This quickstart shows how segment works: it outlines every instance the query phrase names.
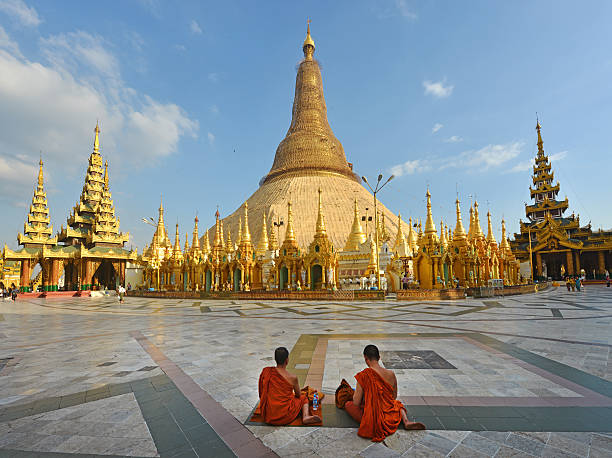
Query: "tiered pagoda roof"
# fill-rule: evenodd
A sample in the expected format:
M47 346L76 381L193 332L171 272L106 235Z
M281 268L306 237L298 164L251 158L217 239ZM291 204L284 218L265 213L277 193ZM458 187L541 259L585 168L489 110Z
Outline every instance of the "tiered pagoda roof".
M38 182L32 200L27 220L24 224L24 234L18 233L18 243L26 247L41 246L55 246L57 243L57 237L51 237L53 231L53 227L50 223L49 209L45 191L44 190L43 161L40 158L39 167Z
M129 239L129 233L124 234L119 231L119 219L115 217L114 206L108 183L108 167L104 167L100 150L99 138L100 128L96 123L93 151L90 156L84 184L79 202L75 206L67 220L67 228L61 228L59 235L59 241L71 245L79 244L91 248L96 246L117 247L121 248Z

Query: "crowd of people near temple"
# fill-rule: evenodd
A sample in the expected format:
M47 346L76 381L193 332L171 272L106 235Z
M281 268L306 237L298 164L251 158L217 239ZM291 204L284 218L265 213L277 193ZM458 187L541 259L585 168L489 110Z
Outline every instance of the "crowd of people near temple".
M565 283L568 291L584 291L584 285L585 275L576 275L574 276L565 276ZM606 286L610 288L610 274L608 270L605 270L605 276Z

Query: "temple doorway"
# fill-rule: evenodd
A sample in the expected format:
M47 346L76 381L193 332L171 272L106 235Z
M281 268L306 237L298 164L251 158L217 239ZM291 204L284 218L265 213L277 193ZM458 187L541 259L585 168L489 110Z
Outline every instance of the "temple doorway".
M236 291L240 291L241 289L241 273L242 273L240 269L236 269L234 270L233 283L233 290Z
M561 269L562 264L567 275L566 253L547 253L542 255L542 264L543 262L542 270L542 274L544 277L544 270L546 270L546 276L551 278L554 280L562 280ZM546 269L543 268L545 263Z
M311 268L311 289L313 290L317 290L322 289L322 272L323 274L322 266L318 264L314 264Z
M111 290L116 288L116 274L115 270L111 261L107 260L103 260L100 264L93 276L92 281L94 285L97 284L100 286L100 290L106 288Z
M282 290L287 289L288 277L288 270L286 266L282 266L280 270L280 290Z
M205 290L206 292L210 292L212 283L212 272L209 270L207 270L205 274Z

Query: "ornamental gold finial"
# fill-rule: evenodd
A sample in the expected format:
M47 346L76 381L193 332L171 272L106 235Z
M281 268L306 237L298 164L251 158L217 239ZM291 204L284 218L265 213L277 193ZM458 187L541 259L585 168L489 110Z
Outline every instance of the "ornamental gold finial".
M42 187L44 183L43 170L43 165L42 156L39 161L39 167L38 182L38 186L41 187Z
M484 235L481 226L479 216L478 204L475 200L474 207L474 211L475 229L474 236L479 239L484 238Z
M487 212L488 228L487 236L486 238L488 242L492 243L496 243L493 232L492 228L491 217L490 211Z
M431 207L431 195L429 190L428 188L426 193L427 203L427 215L425 227L425 234L435 234L436 232L435 224L433 220L432 212Z
M265 210L262 214L262 231L256 251L256 255L264 256L269 248L269 241L267 233L266 214Z
M542 156L544 155L543 142L541 134L541 124L539 123L539 119L537 118L536 128L538 140L537 139L538 152L538 156Z
M106 161L105 164L104 179L105 189L108 190L108 184L109 180L108 171L108 161Z
M454 233L454 239L458 240L462 240L466 238L466 233L462 223L462 220L460 206L460 202L458 198L456 200L456 216L457 218L456 225Z
M326 233L326 229L325 224L322 207L322 191L320 187L318 190L318 214L316 228L316 233L320 235Z
M248 217L248 202L245 202L244 207L244 224L242 238L243 242L247 243L251 241L251 237L249 228Z
M99 136L100 130L98 120L96 123L96 126L94 130L95 134L94 145L94 153L99 154Z
M310 34L310 25L311 21L309 18L307 21L307 34L305 40L303 44L303 49L304 55L307 60L311 60L315 50L315 44Z

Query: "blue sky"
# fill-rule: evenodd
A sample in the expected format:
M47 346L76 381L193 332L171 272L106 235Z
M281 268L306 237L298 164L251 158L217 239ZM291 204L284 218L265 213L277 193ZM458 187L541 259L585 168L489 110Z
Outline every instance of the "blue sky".
M436 223L442 218L454 225L454 200L458 188L466 225L470 195L481 201L481 215L492 209L495 234L499 238L501 217L505 216L509 232L517 231L531 180L529 166L536 149L535 112L540 114L545 151L553 157L553 169L561 183L561 198L570 197L570 208L595 227L612 228L612 217L607 200L610 166L612 82L612 2L581 3L560 1L471 2L390 0L315 2L219 2L143 0L107 2L0 0L0 242L16 247L16 233L23 229L36 178L38 156L42 150L52 223L58 231L80 195L96 121L100 119L102 155L109 160L110 184L122 230L131 232L131 244L140 248L151 240L152 228L141 223L142 216L156 217L162 192L168 230L178 219L182 236L192 229L196 210L203 226L211 225L217 204L223 216L233 211L253 192L272 164L275 150L289 127L296 72L308 15L322 70L329 122L358 173L374 177L379 171L398 175L379 196L387 206L404 216L425 217L424 193L429 184Z

